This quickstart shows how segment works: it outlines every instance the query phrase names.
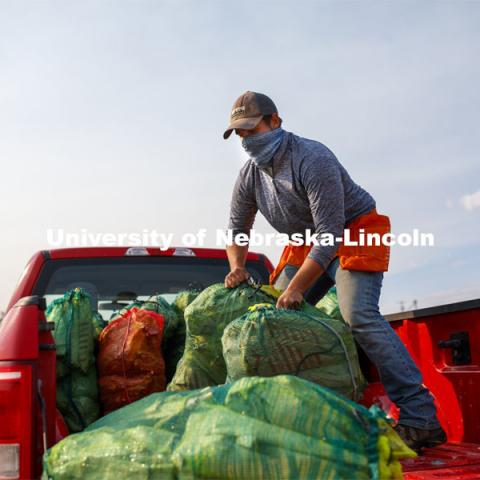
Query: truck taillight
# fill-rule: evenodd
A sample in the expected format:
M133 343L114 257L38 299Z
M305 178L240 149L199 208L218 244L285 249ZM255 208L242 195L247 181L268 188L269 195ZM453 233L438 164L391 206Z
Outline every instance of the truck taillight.
M9 479L32 478L32 412L33 408L32 375L32 366L26 363L16 365L10 362L0 362L0 480Z
M18 479L20 474L20 444L0 444L0 479Z

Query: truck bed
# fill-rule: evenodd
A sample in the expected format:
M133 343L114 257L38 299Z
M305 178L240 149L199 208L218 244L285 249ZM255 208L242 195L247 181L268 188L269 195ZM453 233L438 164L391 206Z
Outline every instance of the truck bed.
M426 450L423 455L403 462L406 480L433 479L480 479L480 347L480 299L389 315L385 317L400 337L421 370L424 382L434 396L440 421L448 436L448 443L437 448ZM43 298L49 270L54 263L92 265L92 272L100 272L97 265L116 262L118 258L130 258L126 248L65 249L37 253L26 268L10 302L7 323L3 322L0 346L0 362L3 366L4 384L8 381L17 388L1 395L4 401L0 424L0 435L4 429L3 444L12 444L20 453L20 478L39 478L41 471L41 456L44 449L68 433L59 428L55 405L55 354L49 329L43 328L45 303ZM183 250L160 251L141 247L147 253L138 260L139 265L161 264L169 262L159 257L170 257L183 265L206 259L216 268L227 269L225 251L194 249L188 257ZM362 403L367 406L377 403L394 418L398 412L386 395L375 368L364 355L360 355L363 370L369 383ZM260 254L250 254L249 259L266 281L273 266ZM226 274L217 270L220 280ZM64 286L59 285L59 292L65 291ZM17 418L17 422L6 422L12 418ZM10 413L4 409L10 407Z
M446 479L453 480L480 479L480 445L469 443L450 443L431 449L425 450L423 455L413 459L408 459L402 462L405 480L433 480Z

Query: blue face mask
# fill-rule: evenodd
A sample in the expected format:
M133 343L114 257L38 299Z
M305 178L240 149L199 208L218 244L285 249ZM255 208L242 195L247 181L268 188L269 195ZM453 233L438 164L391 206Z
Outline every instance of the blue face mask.
M284 137L285 132L282 128L278 128L271 131L248 136L242 139L242 145L252 161L260 168L270 166L274 155L278 149Z

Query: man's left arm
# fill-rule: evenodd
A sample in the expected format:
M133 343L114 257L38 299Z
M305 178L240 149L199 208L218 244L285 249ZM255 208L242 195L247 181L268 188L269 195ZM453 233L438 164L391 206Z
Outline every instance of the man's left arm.
M345 222L344 209L344 193L340 170L338 163L335 158L328 158L310 162L303 172L301 180L306 190L315 228L315 233L319 236L325 233L331 234L333 238L342 237ZM302 302L304 294L324 272L335 255L339 245L335 240L333 245L314 245L308 256L283 293L277 301L277 308L293 308Z
M290 282L287 288L277 300L277 308L294 308L298 305L299 306L303 300L303 295L315 282L323 273L324 269L315 261L307 257L298 271Z

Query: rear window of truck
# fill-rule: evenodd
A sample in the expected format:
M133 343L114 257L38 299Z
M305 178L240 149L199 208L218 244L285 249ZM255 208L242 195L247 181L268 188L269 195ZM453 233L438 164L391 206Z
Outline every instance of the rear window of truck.
M168 301L172 300L179 291L190 289L202 290L215 283L222 283L229 270L228 261L224 259L212 259L189 257L159 257L148 256L144 257L84 258L75 259L47 260L35 285L33 294L45 297L48 304L55 299L60 297L67 291L77 287L85 288L92 297L92 307L100 312L107 320L113 312L122 308L135 299L145 300L151 296L160 294ZM262 261L249 261L246 266L253 278L263 283L268 283L269 272Z

